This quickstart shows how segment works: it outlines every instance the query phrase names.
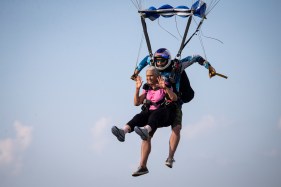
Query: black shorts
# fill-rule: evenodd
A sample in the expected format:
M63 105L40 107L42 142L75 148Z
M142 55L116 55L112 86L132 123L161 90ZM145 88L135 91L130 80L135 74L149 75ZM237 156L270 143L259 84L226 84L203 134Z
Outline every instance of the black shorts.
M134 127L137 126L142 127L146 125L147 125L151 126L152 130L149 134L151 138L152 136L153 138L153 134L156 132L157 128L163 127L167 127L173 124L175 111L174 109L165 107L161 107L156 110L143 111L140 113L136 115L127 123L130 127L131 128L131 132L134 131Z
M173 122L171 126L173 128L177 126L178 125L182 126L182 111L181 106L177 106L175 110L175 117Z

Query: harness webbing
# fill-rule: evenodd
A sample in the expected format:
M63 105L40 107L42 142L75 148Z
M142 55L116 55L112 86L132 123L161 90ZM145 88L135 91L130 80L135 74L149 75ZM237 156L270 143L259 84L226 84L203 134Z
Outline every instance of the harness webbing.
M151 100L147 100L146 98L145 103L145 104L148 103L146 104L152 105L156 107L160 104L164 103L165 101L165 97L162 98L162 99L156 102L152 102Z

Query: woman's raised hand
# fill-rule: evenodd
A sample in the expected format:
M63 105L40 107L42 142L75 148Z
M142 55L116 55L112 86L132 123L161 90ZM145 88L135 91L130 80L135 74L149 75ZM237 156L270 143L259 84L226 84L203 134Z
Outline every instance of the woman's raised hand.
M166 87L165 80L160 76L158 77L157 78L158 82L158 86L163 89L167 88Z
M136 82L136 88L139 89L141 88L143 82L141 77L139 76L137 76L135 80Z

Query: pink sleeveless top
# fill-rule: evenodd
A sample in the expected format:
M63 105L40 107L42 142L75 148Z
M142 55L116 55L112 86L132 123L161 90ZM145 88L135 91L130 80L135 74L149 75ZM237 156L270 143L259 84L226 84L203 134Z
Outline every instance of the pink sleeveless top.
M147 90L143 90L142 94L147 93L146 98L146 99L151 101L151 102L155 103L161 100L165 97L166 91L165 93L164 89L150 90L150 89L146 91ZM150 110L155 110L159 108L160 106L160 104L156 105L158 106L150 105L149 111Z

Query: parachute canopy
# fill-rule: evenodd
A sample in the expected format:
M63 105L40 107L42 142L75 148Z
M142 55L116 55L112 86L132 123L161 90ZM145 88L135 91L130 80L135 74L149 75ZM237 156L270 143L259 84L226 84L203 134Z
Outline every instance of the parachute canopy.
M145 10L141 10L137 11L141 14L141 16L145 18L149 18L152 22L153 21L157 19L161 16L167 18L171 17L175 15L182 17L187 17L191 15L194 15L201 18L205 18L206 7L206 3L200 0L198 0L189 8L186 6L182 5L175 7L175 8L170 5L166 4L159 7L158 9L152 6Z

